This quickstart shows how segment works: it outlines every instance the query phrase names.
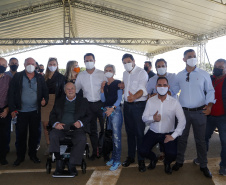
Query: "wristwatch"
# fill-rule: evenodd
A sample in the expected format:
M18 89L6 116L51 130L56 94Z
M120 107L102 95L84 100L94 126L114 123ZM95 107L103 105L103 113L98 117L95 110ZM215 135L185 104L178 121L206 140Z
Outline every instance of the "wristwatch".
M116 106L112 106L112 107L115 111L116 107Z

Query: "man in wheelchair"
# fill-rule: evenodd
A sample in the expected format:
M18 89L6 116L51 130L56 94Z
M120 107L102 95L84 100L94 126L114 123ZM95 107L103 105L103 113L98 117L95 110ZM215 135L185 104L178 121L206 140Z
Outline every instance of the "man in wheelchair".
M49 149L50 153L54 153L56 160L56 169L53 175L62 175L63 171L63 161L61 160L60 149L60 140L64 139L70 132L72 144L73 144L70 155L69 164L68 166L70 175L77 176L78 174L76 169L76 165L80 165L82 161L85 148L86 144L86 132L90 133L89 132L89 120L90 122L89 106L88 102L86 98L76 97L76 89L74 83L68 82L64 88L65 94L55 100L54 106L50 114L49 125L52 129L49 134L50 134L50 147ZM69 130L74 130L72 132Z

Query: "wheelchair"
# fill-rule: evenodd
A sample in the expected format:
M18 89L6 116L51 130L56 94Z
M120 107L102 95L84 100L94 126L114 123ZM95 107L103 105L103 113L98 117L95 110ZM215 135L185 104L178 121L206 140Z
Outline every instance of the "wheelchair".
M60 151L61 159L63 162L63 169L65 169L67 166L67 169L69 169L69 161L71 149L73 145L71 139L71 137L72 136L68 135L62 140L60 140ZM46 173L49 174L51 173L52 166L52 162L53 163L56 161L54 153L51 153L47 159L46 166ZM82 160L81 167L82 173L85 174L86 172L86 163L84 158L88 158L89 156L89 146L87 142L86 144L84 154L84 156ZM64 171L62 175L51 175L54 177L64 177L68 178L70 177L74 177L75 176L70 175L68 170L65 170ZM69 130L72 131L74 130Z

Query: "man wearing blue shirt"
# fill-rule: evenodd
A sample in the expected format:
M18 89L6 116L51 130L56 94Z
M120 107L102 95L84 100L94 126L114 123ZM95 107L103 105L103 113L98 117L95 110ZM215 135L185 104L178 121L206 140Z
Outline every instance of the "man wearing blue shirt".
M180 89L181 91L179 98L180 103L183 108L185 114L186 120L186 126L181 137L178 140L178 150L176 162L172 168L172 170L178 171L183 165L184 159L184 155L187 145L187 141L189 134L190 127L192 124L196 144L196 148L198 157L198 161L200 162L200 169L206 177L212 178L212 175L207 167L207 154L205 140L205 134L207 117L211 112L212 105L215 103L214 96L215 98L214 92L215 92L211 82L210 75L206 72L196 67L197 61L196 54L194 50L190 49L184 52L184 57L183 59L186 64L186 68L182 71L177 74L175 82L171 89L174 93L178 93Z

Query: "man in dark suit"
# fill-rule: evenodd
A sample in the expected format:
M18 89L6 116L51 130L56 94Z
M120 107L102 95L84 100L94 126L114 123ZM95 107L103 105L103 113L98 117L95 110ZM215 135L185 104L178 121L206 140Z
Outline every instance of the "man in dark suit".
M62 163L60 155L60 145L59 141L65 137L68 133L71 128L75 130L71 133L73 146L72 145L71 153L69 161L69 169L70 175L77 175L78 173L76 169L76 165L80 165L82 161L83 154L85 149L86 141L86 132L90 133L89 132L89 124L90 119L89 106L88 102L86 98L76 97L76 89L74 83L68 82L64 88L65 94L64 94L56 100L53 109L50 114L49 125L53 128L50 132L50 152L55 154L56 160L56 169L54 173L56 175L61 175L63 171L62 167Z

